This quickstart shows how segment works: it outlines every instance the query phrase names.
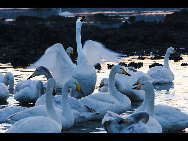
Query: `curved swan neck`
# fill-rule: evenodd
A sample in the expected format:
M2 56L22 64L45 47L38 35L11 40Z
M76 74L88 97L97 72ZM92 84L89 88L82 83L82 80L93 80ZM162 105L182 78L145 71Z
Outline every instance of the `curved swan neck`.
M166 51L165 57L164 60L164 66L165 68L169 68L169 60L170 54Z
M81 25L79 28L79 24L83 24L78 22L82 22L78 20L77 19L76 26L76 37L77 49L78 57L77 64L87 63L86 57L84 53L82 48L81 37Z
M50 73L48 69L45 69L44 72L44 74L48 81L49 78L53 78L51 73Z
M53 98L52 93L53 89L53 85L54 85L56 84L50 85L47 81L46 96L46 108L48 116L54 120L61 125L61 120L60 120L58 115L57 114L54 106L52 100L52 96Z
M155 99L154 89L152 84L151 84L149 85L148 86L146 90L145 88L145 100L143 101L147 101L144 103L147 104L145 108L146 108L146 110L149 114L149 115L154 117L155 116L154 111L154 97Z
M111 69L109 76L109 81L108 86L109 84L108 90L109 88L109 93L113 95L115 90L116 91L117 91L115 87L115 77L116 73L114 69L112 67L112 71Z
M3 82L7 87L9 84L9 89L13 89L14 87L14 77L12 73L9 72L5 74L3 81Z

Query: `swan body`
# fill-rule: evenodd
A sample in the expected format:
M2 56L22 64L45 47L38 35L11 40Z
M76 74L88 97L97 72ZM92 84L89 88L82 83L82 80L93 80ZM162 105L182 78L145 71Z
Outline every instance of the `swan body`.
M117 91L117 90L115 87L115 83L114 81L116 73L123 73L127 75L129 74L119 65L116 65L111 69L109 77L109 92L101 92L92 94L88 96L84 97L80 99L81 102L86 105L90 108L94 109L96 112L100 113L98 118L102 119L106 113L106 112L110 110L110 111L118 113L118 114L124 112L130 108L131 106L131 102L128 97L124 95Z
M2 109L0 109L0 123L5 122L7 121L8 117L15 113L16 113L25 109L24 107L20 106L12 106L10 107L6 107Z
M42 133L40 132L49 133L56 133L56 132L60 133L62 129L66 129L71 127L74 123L74 117L73 117L69 102L68 101L68 89L71 87L75 89L80 90L80 88L76 81L72 79L68 81L65 83L61 97L62 97L62 105L61 116L58 116L57 112L53 104L52 99L52 92L55 86L55 80L52 78L50 78L47 83L46 98L46 105L47 116L41 116L29 117L22 119L18 121L12 126L8 129L7 133L15 133L20 132L25 133L29 132L30 133Z
M39 95L44 94L44 87L42 81L35 81L29 80L25 80L23 81L19 81L16 86L15 89L14 99L20 102L21 103L31 103L36 102L36 100L41 96Z
M5 102L9 97L9 92L12 92L14 89L14 77L12 73L11 72L7 72L5 75L1 73L0 74L0 102ZM7 86L9 85L9 87L7 90Z
M155 98L154 89L152 83L149 81L144 81L143 83L136 87L138 88L135 89L139 90L141 89L145 91L145 98L141 106L136 109L134 113L136 113L144 111L149 113L149 119L147 123L145 124L149 127L150 133L162 133L162 128L160 124L157 120L155 115L154 106L154 96Z
M156 118L161 125L162 127L163 132L174 132L181 131L188 127L188 115L180 111L179 109L169 106L165 104L156 104L158 105L154 105L155 115ZM148 81L148 78L143 76L141 77L140 77L138 82L141 84L142 83L145 81Z
M149 131L149 129L147 125L146 124L149 119L149 114L147 112L143 112L135 113L131 115L119 115L113 112L109 111L107 113L102 120L102 124L107 132L108 133L148 133Z
M31 68L41 66L43 66L49 69L49 70L52 74L53 78L55 79L57 83L61 83L63 85L68 80L73 77L76 81L77 80L84 94L79 93L74 90L72 92L71 96L72 96L79 99L80 98L89 95L94 92L96 81L96 72L94 66L96 64L102 62L102 58L108 61L110 60L117 61L120 54L109 50L105 47L101 43L90 40L86 41L82 49L81 38L81 29L82 23L80 19L77 19L76 24L76 36L77 50L78 56L77 61L77 65L72 62L70 58L65 51L62 44L61 43L57 43L47 49L44 54L39 60L29 67Z
M167 49L164 60L164 66L157 66L150 68L146 74L150 76L153 80L153 84L169 83L171 83L174 79L174 75L172 71L170 70L169 63L168 64L169 60L170 54L174 54L175 53L174 48L171 47Z

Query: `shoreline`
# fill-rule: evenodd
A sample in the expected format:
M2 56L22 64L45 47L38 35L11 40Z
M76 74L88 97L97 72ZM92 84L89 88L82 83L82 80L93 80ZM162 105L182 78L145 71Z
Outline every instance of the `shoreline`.
M188 30L188 10L183 9L179 11L172 14L167 15L163 21L159 21L147 22L142 20L125 22L117 27L112 27L102 28L89 24L83 24L82 35L82 45L87 40L94 40L100 42L110 49L117 52L122 53L128 56L132 56L136 55L141 56L148 55L152 52L154 55L163 56L165 53L167 48L171 46L175 48L176 51L179 55L188 53L188 35L186 31ZM6 22L0 21L0 58L1 62L11 63L14 68L19 67L26 67L30 64L34 63L44 52L47 48L56 43L62 43L65 49L70 46L76 51L75 30L75 22L77 17L72 17L50 16L46 18L37 17L33 16L18 16L15 21L4 23ZM86 22L94 20L96 22L101 22L102 24L111 23L117 24L119 21L118 16L114 18L101 14L97 14L86 17ZM77 55L75 52L74 59Z

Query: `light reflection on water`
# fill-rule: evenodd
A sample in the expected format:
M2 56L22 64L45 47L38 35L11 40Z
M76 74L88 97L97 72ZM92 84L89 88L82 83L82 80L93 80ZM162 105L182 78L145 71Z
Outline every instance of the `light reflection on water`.
M155 104L164 103L177 108L181 110L183 112L188 114L188 86L187 88L188 80L188 66L181 66L181 63L187 63L188 61L188 57L187 55L183 55L183 60L178 61L180 62L175 62L171 60L169 60L170 67L174 74L175 78L173 82L174 83L159 85L154 85L155 91ZM94 133L106 133L104 129L101 124L101 121L88 121L88 122L78 125L74 126L66 131L61 131L67 133L65 132L89 133L87 132ZM34 70L35 69L18 68L16 69L12 68L10 64L0 64L0 72L4 73L8 72L12 72L15 77L15 85L21 80L25 80L31 75ZM136 59L139 57L135 56L131 56L122 60L126 63L135 62L143 62L143 66L139 69L137 69L138 71L147 72L149 68L149 65L155 62L162 64L163 64L163 59L153 60L149 59L152 57L148 56L143 56L147 58L143 60ZM107 78L109 75L110 70L107 69L107 64L116 64L118 63L108 62L104 62L104 64L102 64L102 70L100 70L97 74L97 79L96 88L94 92L98 92L98 87L102 78ZM18 104L20 103L13 99L13 94L10 94L6 104L4 104L0 105L0 109L5 107L7 106L20 105ZM0 125L0 132L5 132L11 125L12 124L2 123ZM33 79L34 80L40 79L44 82L46 82L46 78L43 76L38 76ZM128 111L127 113L132 113L132 111ZM185 132L188 133L188 129L186 129ZM137 107L133 107L133 109L135 108ZM140 102L138 105L141 104Z

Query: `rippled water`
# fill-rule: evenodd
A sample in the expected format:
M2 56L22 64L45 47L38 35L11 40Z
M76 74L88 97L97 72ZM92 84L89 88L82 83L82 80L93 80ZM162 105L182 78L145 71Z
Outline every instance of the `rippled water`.
M174 74L175 78L173 82L174 83L168 84L158 85L154 85L155 91L155 104L164 103L177 108L181 110L183 112L188 114L188 81L188 66L181 66L181 63L188 63L188 56L186 55L182 55L183 59L178 62L174 62L173 60L169 60L170 67ZM74 126L66 131L61 131L67 133L73 132L80 133L106 133L104 129L101 124L101 121L88 121L88 122ZM9 64L0 64L0 72L4 73L8 72L12 72L15 77L15 85L17 84L19 80L25 80L31 75L34 70L32 69L21 68L15 69ZM162 64L163 64L163 59L151 60L151 56L143 56L147 58L143 60L139 60L137 56L131 56L122 60L126 63L135 62L143 62L143 66L139 69L136 70L141 71L142 71L146 73L149 68L149 65L155 62ZM116 64L118 63L109 62L105 62L102 66L102 70L100 70L97 74L97 82L95 92L99 92L97 86L99 86L101 79L105 77L108 77L110 70L107 69L107 64ZM10 94L9 99L8 97L7 103L0 105L0 109L1 109L8 106L19 105L18 101L14 100L13 95L14 94ZM12 124L2 123L0 125L0 132L5 132L11 125ZM31 80L35 80L39 79L45 81L46 83L46 78L43 76L38 76L34 78ZM137 106L141 104L141 103L133 105L133 109L137 108ZM182 132L188 133L188 128ZM128 111L129 114L133 111ZM34 105L29 105L32 106Z

